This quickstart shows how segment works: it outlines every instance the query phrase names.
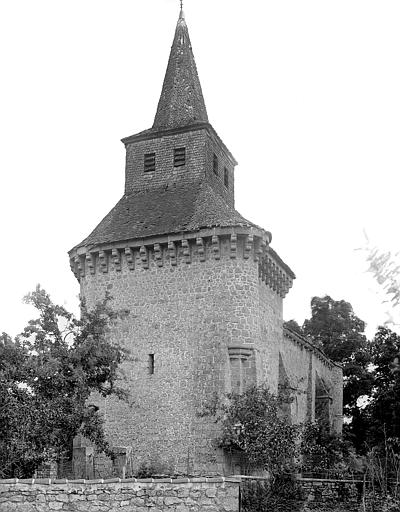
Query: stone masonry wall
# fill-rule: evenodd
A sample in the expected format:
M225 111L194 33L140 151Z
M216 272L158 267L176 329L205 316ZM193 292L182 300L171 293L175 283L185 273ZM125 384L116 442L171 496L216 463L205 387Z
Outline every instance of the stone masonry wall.
M149 268L142 268L139 262L132 271L123 257L120 270L116 271L111 265L107 274L97 270L94 275L87 273L81 280L81 295L86 298L89 307L103 298L107 290L114 297L112 305L116 309L128 309L130 313L117 327L114 336L131 351L131 361L125 365L126 386L131 396L131 404L109 399L98 402L106 420L106 426L112 446L132 446L134 472L142 463L157 462L160 472L177 473L188 475L206 475L225 474L223 451L217 448L215 442L219 429L211 417L198 417L203 407L215 394L223 394L230 391L231 382L228 349L229 345L253 346L260 337L259 314L259 284L257 263L251 258L231 258L229 239L220 241L220 259L215 259L211 239L206 243L204 258L192 249L191 263L187 264L179 247L175 266L169 263L167 253L163 255L165 263L162 267L157 265L153 252L149 251ZM271 317L265 321L276 329L282 318L275 305L264 313ZM154 372L149 371L152 358L154 362ZM243 247L237 253L243 253Z
M229 205L234 206L234 164L217 138L209 133L206 129L201 129L166 135L162 137L156 137L130 143L126 147L126 167L125 194L150 190L166 186L171 187L175 184L192 183L206 178L213 187L226 201ZM174 168L174 149L186 147L186 165ZM156 156L156 171L144 172L144 154L153 152ZM213 172L213 158L214 152L218 158L218 175ZM228 169L228 188L224 183L224 168Z
M236 481L222 478L208 479L196 479L142 481L133 479L101 481L73 481L57 480L51 483L47 480L0 480L0 512L46 512L57 510L68 512L183 512L235 512L239 510L239 487Z
M126 169L125 194L153 189L168 185L170 186L177 182L182 183L192 182L204 178L206 135L205 129L167 136L162 138L159 137L127 144L126 151ZM186 147L186 165L174 168L174 148ZM152 172L144 172L144 153L156 153L156 169Z

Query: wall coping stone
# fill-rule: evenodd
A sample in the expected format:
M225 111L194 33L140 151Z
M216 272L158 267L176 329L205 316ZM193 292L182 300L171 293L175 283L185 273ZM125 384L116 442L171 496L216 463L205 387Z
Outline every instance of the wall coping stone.
M321 478L305 478L297 476L296 479L297 481L305 483L355 483L355 484L359 483L363 483L365 481L358 479L334 479L330 478L325 479ZM235 475L233 478L240 482L242 480L259 480L268 481L270 477L259 476L239 475Z
M141 479L131 478L94 479L90 480L82 479L68 480L70 479L37 479L33 478L29 479L20 479L16 478L8 479L0 479L0 485L15 485L19 484L32 485L70 485L81 484L86 485L103 484L126 483L147 483L154 484L163 483L180 484L203 483L222 483L226 482L233 483L240 483L240 477L224 477L219 477L167 478L145 478Z

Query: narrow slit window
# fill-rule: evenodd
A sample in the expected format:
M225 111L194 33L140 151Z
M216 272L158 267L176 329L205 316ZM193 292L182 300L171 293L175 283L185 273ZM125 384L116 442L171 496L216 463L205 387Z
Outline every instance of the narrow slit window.
M224 183L226 188L228 188L229 184L229 173L227 168L225 166L224 171Z
M155 171L156 160L156 156L154 152L152 153L146 153L144 156L144 172L150 172Z
M186 163L186 148L184 147L180 147L182 148L178 148L174 149L174 167L180 167L185 165Z
M154 369L155 363L154 358L154 354L149 354L148 359L148 371L150 375L153 375L154 373Z
M213 170L216 175L218 175L218 158L216 154L214 154L213 157Z

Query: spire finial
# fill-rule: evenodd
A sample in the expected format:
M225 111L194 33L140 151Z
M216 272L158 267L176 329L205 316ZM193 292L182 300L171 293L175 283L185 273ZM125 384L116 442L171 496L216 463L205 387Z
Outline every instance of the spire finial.
M180 0L180 14L179 18L182 19L184 19L183 4L183 0Z

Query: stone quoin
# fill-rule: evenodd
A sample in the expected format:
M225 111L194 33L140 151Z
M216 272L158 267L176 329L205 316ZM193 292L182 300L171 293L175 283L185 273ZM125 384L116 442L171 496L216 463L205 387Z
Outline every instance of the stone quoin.
M121 199L89 236L69 252L71 268L79 282L81 295L90 307L110 293L116 310L125 308L130 312L115 328L111 335L130 350L131 359L124 367L125 386L131 395L130 403L111 399L99 399L98 404L105 417L106 431L111 445L121 447L121 453L130 453L133 471L143 464L154 462L176 474L195 475L226 475L241 472L240 461L217 446L218 427L212 418L199 415L201 409L213 395L242 390L252 384L266 383L275 394L289 386L294 398L286 413L293 423L323 417L334 431L340 431L342 423L342 370L306 339L283 328L282 303L296 276L271 247L271 233L243 218L234 208L234 170L237 162L209 122L184 15L181 9L153 127L123 140L126 150L125 191Z

